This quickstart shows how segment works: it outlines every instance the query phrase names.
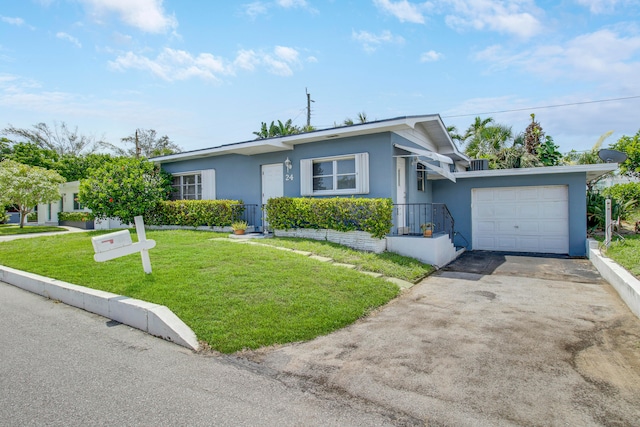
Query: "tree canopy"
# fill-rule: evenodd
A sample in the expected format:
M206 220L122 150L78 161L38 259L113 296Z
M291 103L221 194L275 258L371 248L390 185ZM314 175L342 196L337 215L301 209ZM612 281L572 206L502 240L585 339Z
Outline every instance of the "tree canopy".
M14 127L11 124L0 132L7 136L11 136L20 140L13 142L22 142L33 143L41 148L55 151L60 155L70 154L77 155L95 152L103 142L90 135L80 134L77 127L73 130L64 122L54 122L53 127L49 127L46 123L39 123L32 126L32 129Z
M124 156L140 158L141 157L150 158L182 152L182 148L177 144L170 140L167 135L159 136L154 129L138 129L133 133L125 138L121 138L121 142L124 144L124 148L110 143L103 143L104 146L114 151L117 156Z
M118 218L125 223L132 223L135 216L142 215L149 209L155 206L159 201L167 199L171 190L171 184L168 175L162 172L151 162L147 160L128 157L117 157L105 162L100 166L90 169L90 176L86 179L81 181L79 193L79 201L92 211L97 218Z
M20 226L22 229L27 214L31 212L38 203L49 203L59 198L58 185L65 181L63 177L53 170L49 170L36 166L31 166L16 162L12 160L3 160L0 164L0 194L2 205L9 204L17 206L20 213Z
M615 143L611 145L611 148L617 150L624 152L628 157L626 161L620 164L620 169L621 173L632 177L640 178L640 130L638 130L634 136L623 136Z

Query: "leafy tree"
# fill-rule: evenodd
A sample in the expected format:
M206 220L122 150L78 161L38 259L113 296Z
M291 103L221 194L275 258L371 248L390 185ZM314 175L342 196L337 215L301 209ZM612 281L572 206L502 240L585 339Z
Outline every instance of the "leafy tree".
M546 136L544 143L538 145L536 149L536 155L538 159L539 159L543 166L556 166L562 164L562 153L560 153L558 149L559 147L554 142L552 136Z
M639 129L633 137L627 136L623 136L615 143L610 146L613 149L624 152L628 158L624 162L620 164L620 171L624 174L633 177L640 178L640 131Z
M94 169L111 160L112 156L108 154L102 154L95 153L91 154L77 156L68 154L61 157L52 167L69 182L72 181L78 181L84 179L89 178L89 170Z
M452 140L452 141L457 142L461 144L465 142L463 136L458 133L458 129L455 125L451 125L446 128L449 135Z
M78 128L70 129L65 122L55 122L52 129L45 123L40 123L33 125L33 129L17 128L11 125L1 131L3 135L12 135L20 138L27 142L31 142L42 148L55 151L60 155L71 154L78 155L84 152L95 152L103 142L97 141L94 136L89 136L78 133Z
M64 178L54 171L35 166L26 165L10 160L5 160L0 163L0 193L5 203L12 204L18 207L20 214L20 227L24 227L24 221L26 217L38 203L49 203L59 198L58 185L64 182Z
M99 167L90 169L90 177L80 182L79 201L91 210L96 218L118 218L125 223L132 223L135 216L142 215L148 210L156 206L159 201L167 199L171 189L171 183L167 174L162 173L153 163L146 160L127 157L118 157L104 163Z
M489 163L490 169L504 169L521 168L538 167L542 165L539 159L534 155L527 152L523 145L514 145L510 147L504 147L497 151L489 157Z
M38 166L47 169L53 169L55 164L59 157L58 153L53 150L42 148L34 143L28 142L14 143L9 152L5 157L20 163L32 166Z
M261 129L257 132L252 133L257 136L257 139L264 139L274 137L278 137L302 133L302 130L296 126L293 125L291 119L289 119L284 123L278 119L277 125L273 120L269 126L264 122L261 123Z
M125 149L109 143L103 143L103 145L114 151L117 156L126 156L139 158L142 157L150 158L178 153L182 151L182 147L171 141L167 135L159 137L154 129L138 129L132 134L120 140L125 145Z

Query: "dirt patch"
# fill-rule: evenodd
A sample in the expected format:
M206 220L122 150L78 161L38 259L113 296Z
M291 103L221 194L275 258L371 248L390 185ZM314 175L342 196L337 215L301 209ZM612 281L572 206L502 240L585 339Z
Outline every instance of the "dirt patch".
M517 276L518 263L524 263L523 269L530 268L529 259L505 259L491 275L461 274L462 279L445 274L431 276L387 306L345 329L309 342L243 353L248 357L284 374L299 378L329 390L405 414L410 420L421 420L426 425L486 426L505 425L547 426L560 425L637 425L640 415L640 322L602 280L581 262L562 268L575 279L574 270L586 270L580 280L544 279ZM562 260L569 264L579 260Z

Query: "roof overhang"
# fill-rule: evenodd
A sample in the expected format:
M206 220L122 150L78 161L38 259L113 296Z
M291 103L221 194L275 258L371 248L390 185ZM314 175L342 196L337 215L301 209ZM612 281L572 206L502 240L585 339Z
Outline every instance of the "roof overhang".
M346 126L342 126L281 137L261 139L218 146L210 148L179 153L150 159L159 164L228 154L251 155L282 151L293 150L295 145L330 140L388 132L400 132L410 130L417 130L429 134L443 154L449 155L455 160L468 161L468 158L459 152L450 138L439 115L433 115L410 116Z
M396 157L414 157L422 164L430 170L445 178L449 179L453 182L456 182L456 178L448 169L448 164L453 164L453 160L449 157L430 151L398 144L394 144L395 147L411 153L407 155L393 156ZM438 162L440 164L436 165L420 159L422 157L432 161Z
M513 169L501 169L474 171L457 172L453 175L459 179L471 178L494 177L503 177L526 176L552 174L581 173L582 172L586 173L586 182L589 182L605 174L615 170L619 167L617 163L602 163L604 164L580 165L556 166L548 167L523 168Z

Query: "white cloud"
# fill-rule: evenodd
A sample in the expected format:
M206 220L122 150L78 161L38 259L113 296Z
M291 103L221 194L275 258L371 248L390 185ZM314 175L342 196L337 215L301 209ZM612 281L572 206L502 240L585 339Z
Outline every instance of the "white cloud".
M623 93L640 92L640 81L637 77L640 73L640 36L634 34L625 36L610 29L605 29L596 32L582 35L559 45L541 45L524 52L513 53L499 46L492 46L477 54L476 59L490 63L493 68L503 69L514 67L551 79L555 78L596 82L604 88L615 89Z
M420 55L420 62L434 62L439 60L443 57L442 53L437 52L433 50L432 50L425 52Z
M1 21L11 25L21 26L25 24L25 21L21 18L17 17L13 18L12 17L0 16Z
M268 6L263 2L258 1L243 5L244 10L246 14L253 18L259 15L266 14L268 10Z
M186 51L166 48L154 59L131 52L126 53L109 62L110 67L115 70L122 71L133 69L150 72L154 75L166 81L177 81L186 80L194 77L212 81L219 81L221 76L234 75L237 70L253 71L262 64L270 73L283 76L293 75L292 67L299 64L299 52L292 48L277 45L271 53L256 52L252 50L242 50L238 52L235 59L231 61L213 55L209 53L202 53L196 56Z
M622 3L618 0L575 0L577 4L589 8L591 13L596 14L612 12L617 4Z
M177 28L178 23L174 16L166 14L163 7L163 0L138 0L134 1L128 0L78 0L82 3L91 8L94 17L99 20L103 15L114 13L127 25L131 26L145 32L154 33L163 33Z
M423 12L432 9L432 4L428 2L418 4L412 3L406 0L403 0L395 2L388 0L374 0L374 4L380 9L396 17L401 22L406 22L422 24L425 22Z
M352 39L361 43L364 50L370 53L374 52L381 44L400 44L404 43L404 39L400 36L394 36L390 31L386 30L377 35L362 30L358 32L352 30Z
M308 4L306 0L277 0L276 2L280 7L287 8L301 7L304 8L308 7Z
M76 46L76 47L81 48L82 46L78 39L64 32L58 32L55 36L59 39L68 41Z
M445 6L450 6L453 10L445 16L445 23L453 29L463 31L469 28L477 30L487 30L514 35L524 39L527 39L541 32L543 27L536 15L541 15L542 11L536 7L533 0L503 0L497 1L475 0L444 0Z

